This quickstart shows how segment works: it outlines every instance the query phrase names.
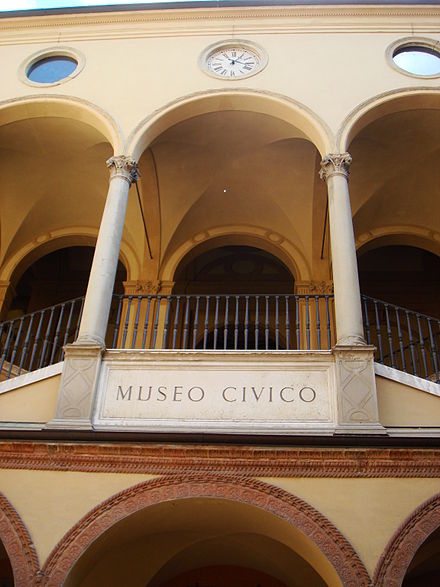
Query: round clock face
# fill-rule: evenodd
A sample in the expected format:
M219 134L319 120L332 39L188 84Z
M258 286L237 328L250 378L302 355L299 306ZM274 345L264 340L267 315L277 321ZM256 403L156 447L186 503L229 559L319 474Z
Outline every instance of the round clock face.
M242 46L231 46L221 47L215 50L208 56L206 64L208 70L210 74L223 79L232 79L243 78L252 75L261 69L261 60L257 52Z

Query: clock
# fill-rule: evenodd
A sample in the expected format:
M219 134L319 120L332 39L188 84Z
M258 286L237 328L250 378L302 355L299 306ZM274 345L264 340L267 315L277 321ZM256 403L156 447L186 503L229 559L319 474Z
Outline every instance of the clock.
M261 48L258 47L252 43L238 41L234 41L218 43L207 48L202 54L200 60L200 64L203 70L211 76L228 81L246 78L256 74L264 68L267 62L267 58Z

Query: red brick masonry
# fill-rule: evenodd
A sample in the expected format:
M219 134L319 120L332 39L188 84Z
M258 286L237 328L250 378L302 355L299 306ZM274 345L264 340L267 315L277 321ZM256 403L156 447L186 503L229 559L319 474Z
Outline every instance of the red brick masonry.
M304 501L279 488L251 477L350 477L363 478L386 477L422 477L431 478L440 476L440 449L420 449L260 448L238 446L107 444L24 442L0 442L0 468L155 474L159 477L127 489L98 505L65 534L41 569L28 531L10 502L0 494L0 535L10 558L17 587L33 586L60 587L77 561L92 543L116 523L129 515L162 501L193 498L221 498L233 500L260 508L286 520L310 538L330 561L346 587L399 587L413 556L425 539L440 526L440 495L435 496L419 507L402 525L390 541L379 561L373 581L351 544L327 518Z

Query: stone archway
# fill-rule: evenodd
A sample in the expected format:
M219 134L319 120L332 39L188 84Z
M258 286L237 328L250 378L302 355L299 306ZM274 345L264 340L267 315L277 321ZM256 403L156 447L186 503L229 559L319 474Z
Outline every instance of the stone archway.
M16 587L27 587L31 585L35 585L38 580L39 566L37 554L28 531L15 509L9 501L4 495L0 494L0 539L3 543L12 567L14 578L14 583Z
M308 540L320 557L321 571L332 577L332 584L342 584L346 587L366 587L371 584L368 572L349 542L330 521L307 503L283 490L262 482L242 477L214 476L208 475L188 476L174 475L154 479L125 490L99 505L75 525L64 537L50 555L43 568L40 585L46 587L57 587L64 583L72 569L82 556L104 533L129 516L158 504L194 498L221 499L251 506L285 521Z
M274 93L243 89L235 90L215 90L196 93L185 96L171 103L167 104L161 109L140 122L133 130L127 140L126 152L137 159L151 142L169 127L188 118L211 112L225 110L238 110L268 114L295 126L314 144L322 156L333 150L334 138L331 131L324 121L314 112L304 105L288 97Z
M416 552L431 534L440 527L440 493L428 500L415 510L399 528L389 542L379 561L375 571L373 583L375 587L401 587L403 581L408 568Z

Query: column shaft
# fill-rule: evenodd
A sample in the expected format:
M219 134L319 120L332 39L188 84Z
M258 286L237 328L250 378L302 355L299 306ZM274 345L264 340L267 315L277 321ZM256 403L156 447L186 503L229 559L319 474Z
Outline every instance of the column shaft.
M327 181L329 205L329 222L334 286L337 345L348 345L365 344L363 329L362 311L354 236L348 182L348 168L352 158L347 154L341 155L329 155L322 160L321 167L321 177Z
M127 206L128 193L131 183L138 177L136 165L129 157L113 157L106 163L111 170L111 175L109 189L100 227L88 285L78 338L75 344L98 344L105 347L105 338L113 291Z

